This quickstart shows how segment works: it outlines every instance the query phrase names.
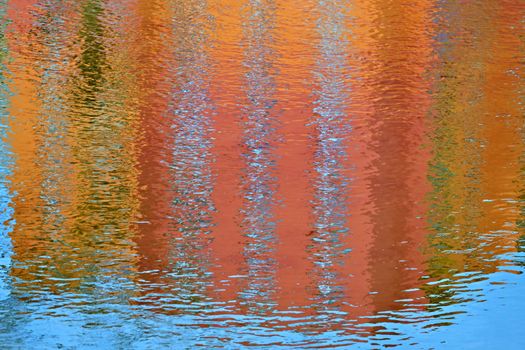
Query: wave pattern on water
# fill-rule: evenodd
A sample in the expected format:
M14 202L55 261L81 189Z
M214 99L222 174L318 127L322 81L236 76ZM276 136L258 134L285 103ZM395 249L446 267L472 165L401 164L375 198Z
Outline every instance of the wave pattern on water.
M0 323L0 342L4 348L30 348L38 343L43 348L360 348L525 348L525 339L520 330L525 263L524 204L524 108L525 4L516 1L366 0L117 0L0 0Z

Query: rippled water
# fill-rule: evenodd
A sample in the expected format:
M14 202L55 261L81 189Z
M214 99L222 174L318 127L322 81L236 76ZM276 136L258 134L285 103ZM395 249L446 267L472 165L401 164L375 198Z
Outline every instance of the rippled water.
M0 241L0 347L8 349L57 348L137 349L148 348L308 348L525 349L523 329L525 250L525 2L512 0L207 0L0 0Z

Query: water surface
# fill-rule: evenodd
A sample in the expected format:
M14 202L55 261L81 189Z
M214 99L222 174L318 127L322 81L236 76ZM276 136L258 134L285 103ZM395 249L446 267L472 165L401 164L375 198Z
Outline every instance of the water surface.
M8 349L54 348L135 349L150 348L201 349L283 348L518 349L525 348L522 331L525 258L525 3L519 1L371 0L0 0L0 222L0 347Z

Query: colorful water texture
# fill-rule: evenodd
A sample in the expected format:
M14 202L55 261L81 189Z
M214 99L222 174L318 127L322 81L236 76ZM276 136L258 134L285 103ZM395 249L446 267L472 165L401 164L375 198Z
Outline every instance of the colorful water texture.
M486 349L525 350L524 316L525 266L525 1L515 0L0 0L0 349Z

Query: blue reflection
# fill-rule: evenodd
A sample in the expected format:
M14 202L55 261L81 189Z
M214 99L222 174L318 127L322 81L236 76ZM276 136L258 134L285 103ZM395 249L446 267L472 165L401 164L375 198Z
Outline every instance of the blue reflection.
M14 209L10 206L12 195L9 188L9 182L8 178L11 173L13 162L8 139L9 112L8 111L10 91L7 85L6 68L5 64L8 57L8 53L5 36L5 30L7 25L6 10L6 5L7 1L1 1L0 4L0 301L9 297L11 287L9 274L11 263L12 247L12 243L9 235L13 228L14 223L12 219Z

